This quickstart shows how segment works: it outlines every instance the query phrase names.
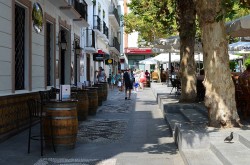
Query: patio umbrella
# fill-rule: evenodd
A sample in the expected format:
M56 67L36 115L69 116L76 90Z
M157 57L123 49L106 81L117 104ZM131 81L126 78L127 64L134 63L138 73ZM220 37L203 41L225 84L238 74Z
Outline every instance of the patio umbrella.
M243 59L243 56L237 55L229 54L229 59L232 60Z
M180 60L180 55L175 53L171 53L171 57L169 59L169 54L167 53L162 53L152 58L160 62L161 64L170 62L171 59L171 62L179 62Z
M246 51L250 51L250 42L238 41L240 42L236 42L228 45L230 46L228 47L229 51L242 51L242 50Z
M157 60L153 59L153 57L149 58L139 61L139 64L157 64Z
M232 21L226 24L226 32L233 37L243 37L250 36L250 15L248 15L243 17L242 17Z

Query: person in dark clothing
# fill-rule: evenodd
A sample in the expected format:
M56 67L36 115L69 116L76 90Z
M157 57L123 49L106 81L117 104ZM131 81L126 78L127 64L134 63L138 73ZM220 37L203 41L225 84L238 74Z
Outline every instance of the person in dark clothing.
M123 76L123 81L125 82L123 82L125 85L125 100L128 100L126 99L130 100L131 98L131 89L133 89L133 82L130 80L132 79L130 69L127 69ZM129 91L128 98L127 95L127 91Z

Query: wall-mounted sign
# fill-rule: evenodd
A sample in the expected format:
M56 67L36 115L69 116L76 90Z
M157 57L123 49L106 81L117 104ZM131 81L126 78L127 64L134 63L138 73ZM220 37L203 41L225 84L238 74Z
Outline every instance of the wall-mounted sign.
M125 53L128 54L152 54L153 53L151 48L125 48Z
M93 61L103 61L104 59L104 54L102 54L94 53L93 56Z
M114 64L113 63L113 59L107 59L106 61L105 59L105 64L108 65Z

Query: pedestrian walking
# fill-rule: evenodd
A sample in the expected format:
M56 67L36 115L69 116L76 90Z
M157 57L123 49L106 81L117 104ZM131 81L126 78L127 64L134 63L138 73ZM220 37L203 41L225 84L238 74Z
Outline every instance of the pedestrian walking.
M101 67L99 67L98 76L97 74L98 82L105 82L106 80L106 75L103 68Z
M125 100L131 100L131 91L133 88L133 80L132 82L133 76L131 74L129 67L125 72L123 76L123 80L125 85ZM128 91L128 95L127 93Z
M114 88L115 83L116 85L116 76L112 71L111 78L111 88L113 91Z
M122 91L122 78L121 71L119 70L116 76L117 88L118 86L119 91Z
M146 81L146 76L143 70L141 70L140 77L140 86L143 91L144 88L144 84Z

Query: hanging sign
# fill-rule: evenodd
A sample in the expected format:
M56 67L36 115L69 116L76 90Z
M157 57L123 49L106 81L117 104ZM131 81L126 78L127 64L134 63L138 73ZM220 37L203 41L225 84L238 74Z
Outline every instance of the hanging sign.
M107 59L106 61L105 59L105 64L108 65L114 64L113 63L113 59Z
M93 61L103 61L104 59L104 54L94 53L93 56Z

